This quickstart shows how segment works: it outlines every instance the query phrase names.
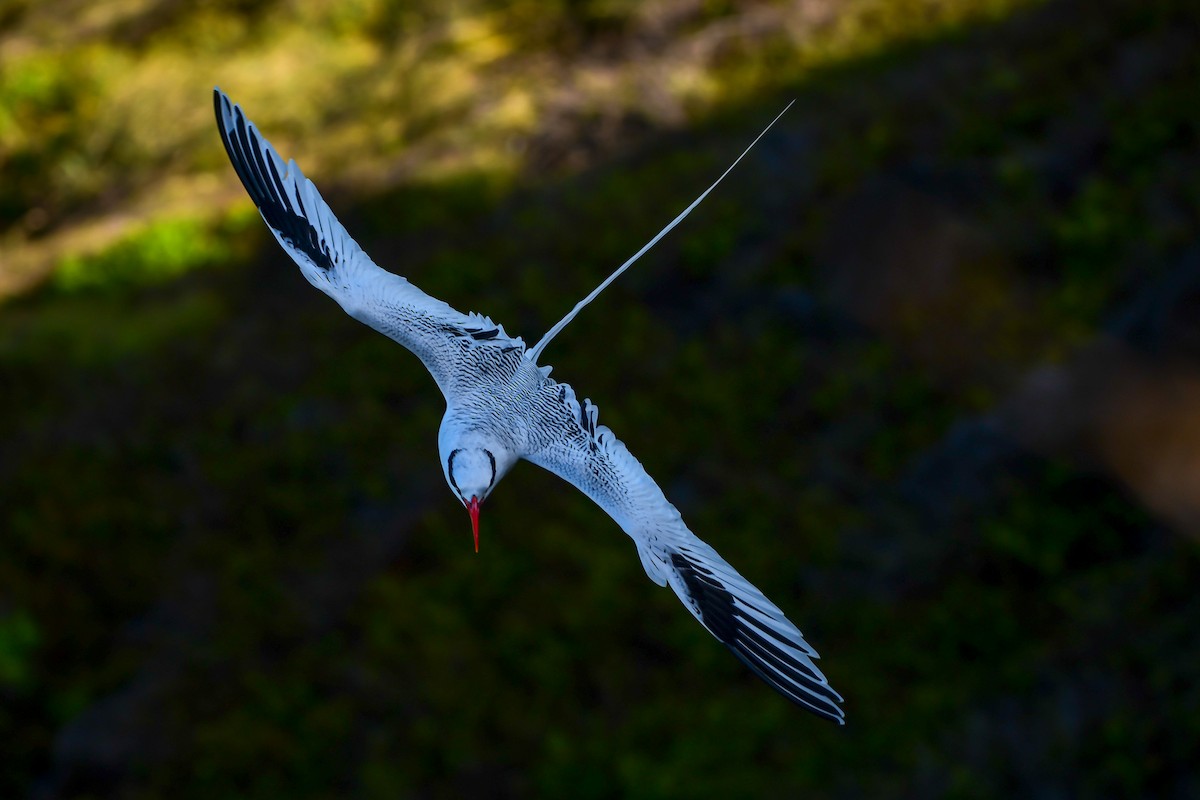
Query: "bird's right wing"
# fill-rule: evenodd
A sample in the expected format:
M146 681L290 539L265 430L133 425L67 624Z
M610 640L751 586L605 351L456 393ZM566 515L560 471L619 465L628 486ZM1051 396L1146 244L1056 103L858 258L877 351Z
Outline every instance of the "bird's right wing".
M274 236L297 264L308 281L337 301L347 313L405 346L422 360L448 399L458 388L458 376L470 375L469 363L483 350L499 349L488 354L489 363L496 364L498 354L515 368L525 349L522 339L507 336L501 326L478 314L462 314L443 301L433 298L403 278L379 268L356 243L294 161L285 162L245 115L220 89L213 90L217 127L234 169Z
M572 484L599 505L634 539L648 576L660 585L669 585L693 615L759 677L790 700L826 718L843 724L842 699L813 661L819 657L796 626L779 609L709 546L689 531L682 518L641 464L606 426L597 423L597 407L587 400L580 404L570 386L547 380L536 400L529 429L539 431L542 439L526 458Z

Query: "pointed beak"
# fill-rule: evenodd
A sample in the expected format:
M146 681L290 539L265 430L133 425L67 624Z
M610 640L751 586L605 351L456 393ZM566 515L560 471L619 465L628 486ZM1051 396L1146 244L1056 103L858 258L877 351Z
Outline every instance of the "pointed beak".
M478 498L473 496L467 506L471 518L475 547L475 552L478 553L479 547L479 520L480 502Z

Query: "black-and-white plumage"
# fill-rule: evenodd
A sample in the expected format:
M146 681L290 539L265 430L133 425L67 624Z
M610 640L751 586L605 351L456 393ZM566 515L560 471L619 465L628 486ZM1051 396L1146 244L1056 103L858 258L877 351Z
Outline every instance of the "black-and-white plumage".
M337 301L347 313L412 350L428 368L448 403L437 441L446 480L477 523L479 506L517 460L523 458L562 477L602 507L633 540L648 576L661 586L670 586L695 617L757 675L789 699L830 720L844 722L840 698L814 663L818 655L781 611L712 549L688 530L677 511L635 457L598 419L597 407L586 399L580 402L570 386L549 378L550 368L536 365L545 346L589 301L689 213L725 175L569 313L532 349L485 316L461 313L421 291L404 278L380 269L356 244L294 161L284 162L243 113L218 88L213 96L220 135L236 172L274 235L311 283Z

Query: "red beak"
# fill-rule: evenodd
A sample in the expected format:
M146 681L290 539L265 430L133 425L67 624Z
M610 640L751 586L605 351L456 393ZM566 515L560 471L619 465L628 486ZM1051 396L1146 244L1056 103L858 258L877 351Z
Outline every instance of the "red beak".
M473 496L467 506L471 519L475 545L475 552L478 553L479 547L479 520L480 502L478 498Z

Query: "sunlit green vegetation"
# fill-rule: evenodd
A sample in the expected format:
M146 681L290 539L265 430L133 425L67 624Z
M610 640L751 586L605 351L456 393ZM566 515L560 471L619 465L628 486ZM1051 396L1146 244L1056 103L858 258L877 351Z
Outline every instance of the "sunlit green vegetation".
M1199 59L1192 4L1171 1L855 0L848 2L344 2L47 2L0 5L0 468L0 797L63 780L65 796L161 797L856 796L1170 795L1197 751L1195 544L1163 531L1135 498L1087 462L1019 453L977 476L980 496L940 496L915 477L962 423L996 410L1030 369L1070 358L1144 282L1163 272L1196 237ZM547 356L657 477L688 522L800 622L848 705L844 731L803 715L766 690L644 575L630 543L600 510L535 467L519 466L488 502L479 557L436 466L439 394L415 358L347 317L296 273L248 204L216 141L210 92L227 89L286 156L296 157L370 254L459 308L483 311L531 341L699 192L789 98L797 107L690 220L564 332ZM985 243L962 281L884 324L861 320L827 300L831 228L885 237L840 209L882 177L914 186ZM117 764L64 767L62 740L116 698ZM948 466L970 473L971 448Z
M92 289L124 288L164 283L176 279L190 270L225 263L234 258L233 242L243 237L249 227L247 223L259 218L241 213L233 223L213 226L195 218L179 217L154 220L97 253L68 255L62 259L53 277L53 286L65 292L77 292Z
M207 92L219 83L247 108L278 145L303 142L306 168L329 183L343 176L381 188L419 177L470 173L512 174L529 145L545 139L567 140L591 117L597 122L633 117L679 125L679 110L700 119L721 106L793 84L813 71L881 51L897 42L920 41L968 24L994 19L1033 0L854 0L800 19L743 33L738 3L699 3L678 19L665 18L677 44L647 58L593 65L581 57L602 40L653 33L656 19L667 12L654 4L604 2L495 2L495 0L393 4L381 0L262 5L249 14L236 1L172 6L150 0L98 4L77 15L63 12L64 2L18 4L0 21L0 231L6 230L5 249L31 265L24 283L65 262L71 272L89 252L112 246L113 231L128 246L130 237L155 234L145 224L199 212L219 215L226 200L212 194L212 174L229 183L229 172L213 135ZM144 234L113 222L78 245L62 235L125 206L133 206ZM759 19L793 20L786 2L751 3ZM668 95L668 105L644 94L649 73ZM556 108L568 101L579 122L560 119ZM601 142L602 147L628 146L628 142ZM688 52L685 41L705 43Z

